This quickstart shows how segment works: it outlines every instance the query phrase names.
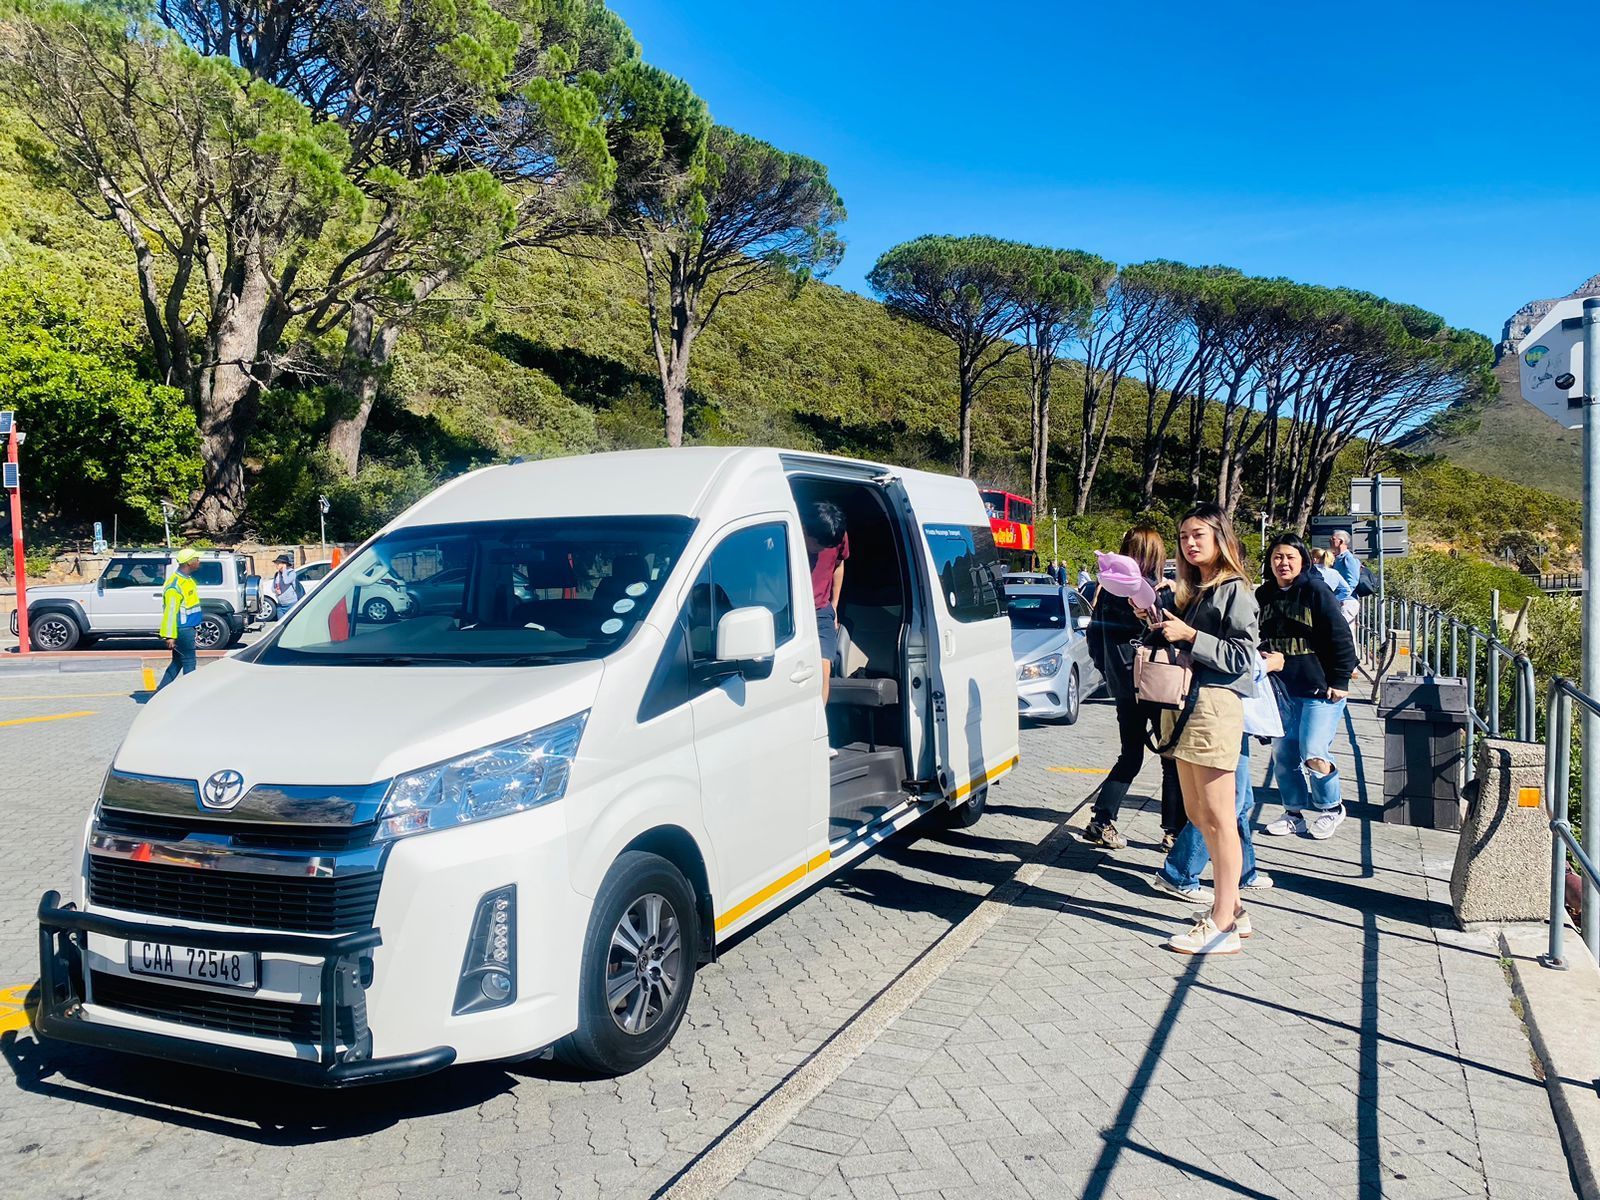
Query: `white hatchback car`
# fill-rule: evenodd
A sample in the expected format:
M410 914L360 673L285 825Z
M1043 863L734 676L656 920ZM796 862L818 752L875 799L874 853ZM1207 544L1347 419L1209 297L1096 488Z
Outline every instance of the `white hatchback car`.
M362 615L370 622L380 624L408 614L416 607L415 600L405 583L379 562L370 565L366 573L370 578L360 586L360 595L356 599ZM296 574L308 596L320 586L334 568L332 560L318 560L297 569Z

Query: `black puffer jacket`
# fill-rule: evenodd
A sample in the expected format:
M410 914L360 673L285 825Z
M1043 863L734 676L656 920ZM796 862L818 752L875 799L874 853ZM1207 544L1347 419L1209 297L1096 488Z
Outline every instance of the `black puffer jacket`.
M1286 664L1278 678L1291 696L1306 698L1323 697L1329 688L1346 691L1358 661L1353 636L1331 589L1307 567L1287 588L1280 587L1276 579L1271 577L1255 592L1260 610L1260 634L1262 650L1283 653Z
M1131 601L1098 588L1087 634L1092 659L1106 681L1108 691L1115 700L1127 701L1135 699L1131 672L1135 645L1146 632L1146 627L1134 612ZM1169 587L1163 584L1156 588L1158 603L1163 610L1170 612L1173 608L1173 597Z

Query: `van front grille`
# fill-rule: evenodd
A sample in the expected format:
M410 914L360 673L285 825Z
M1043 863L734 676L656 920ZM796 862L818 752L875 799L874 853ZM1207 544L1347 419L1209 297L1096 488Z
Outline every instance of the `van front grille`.
M94 905L151 915L263 930L333 934L369 928L374 920L382 876L376 871L331 877L318 877L224 871L113 858L91 853L88 857L88 899Z
M125 1012L185 1025L245 1035L310 1044L321 1042L321 1006L261 1000L251 997L138 980L103 972L91 972L92 1003ZM354 1041L354 1018L350 1007L338 1007L336 1011L337 1041L347 1045Z

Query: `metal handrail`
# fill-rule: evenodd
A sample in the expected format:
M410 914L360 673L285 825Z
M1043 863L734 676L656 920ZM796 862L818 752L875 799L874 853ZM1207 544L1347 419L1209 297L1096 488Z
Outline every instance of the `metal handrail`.
M1502 665L1508 666L1512 673L1512 736L1519 741L1536 741L1537 680L1531 660L1499 640L1495 633L1485 631L1434 606L1398 598L1386 598L1380 606L1376 596L1363 598L1358 633L1359 644L1369 661L1383 664L1374 683L1376 689L1394 659L1392 643L1398 630L1409 634L1407 673L1461 678L1462 655L1465 650L1470 722L1465 761L1466 780L1475 776L1475 738L1480 735L1495 738L1503 737ZM1480 658L1485 682L1483 705L1479 707Z
M1586 878L1583 935L1591 954L1600 959L1600 921L1592 919L1590 896L1600 893L1600 871L1574 837L1567 816L1570 801L1572 712L1573 701L1592 715L1600 719L1600 704L1564 677L1553 678L1547 692L1547 721L1544 795L1552 833L1549 935L1548 952L1542 964L1555 969L1567 968L1564 954L1566 879L1569 850Z

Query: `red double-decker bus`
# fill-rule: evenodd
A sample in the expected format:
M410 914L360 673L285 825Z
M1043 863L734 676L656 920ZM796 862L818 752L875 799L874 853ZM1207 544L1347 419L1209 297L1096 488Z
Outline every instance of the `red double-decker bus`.
M996 547L1010 566L1028 566L1032 564L1035 544L1034 533L1034 507L1032 501L1019 495L996 489L980 489L980 495L990 518L991 528Z

